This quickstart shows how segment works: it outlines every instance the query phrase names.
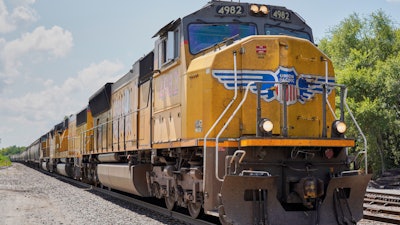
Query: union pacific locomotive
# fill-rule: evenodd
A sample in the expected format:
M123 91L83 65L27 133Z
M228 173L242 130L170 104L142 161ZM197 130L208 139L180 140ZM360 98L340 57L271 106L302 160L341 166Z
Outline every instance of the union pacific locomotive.
M203 213L219 217L222 224L354 224L363 217L363 198L370 176L364 173L349 155L347 149L355 146L355 141L345 137L345 87L335 83L334 71L331 60L315 46L311 29L299 15L285 7L213 0L201 9L167 24L154 35L156 39L154 49L148 54L134 63L131 70L114 83L107 83L88 99L88 105L79 112L66 118L32 144L24 153L12 157L13 161L24 160L38 164L42 169L58 173L96 185L100 185L141 196L165 199L166 208L172 210L176 207L186 207L193 218Z

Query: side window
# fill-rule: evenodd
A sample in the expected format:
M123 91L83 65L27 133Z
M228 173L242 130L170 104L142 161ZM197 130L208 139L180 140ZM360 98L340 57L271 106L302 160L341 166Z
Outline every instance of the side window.
M158 56L159 68L175 59L179 56L179 47L180 34L179 29L178 29L174 31L170 31L166 32L163 36L161 36L158 42L157 50Z
M167 39L165 36L161 41L158 46L158 56L160 64L160 66L161 66L167 62Z
M177 58L179 56L180 44L180 39L179 30L178 28L175 32L174 30L174 58Z

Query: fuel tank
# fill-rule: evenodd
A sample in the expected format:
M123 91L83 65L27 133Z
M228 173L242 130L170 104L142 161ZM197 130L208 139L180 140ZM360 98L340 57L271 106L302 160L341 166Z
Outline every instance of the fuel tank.
M47 162L42 162L41 167L42 165L42 169L48 171L47 164Z
M147 186L146 173L151 171L151 164L137 165L119 164L115 163L113 164L109 164L99 164L97 168L97 172L100 182L105 186L118 190L144 197L149 197L150 195Z
M64 163L60 163L58 164L57 165L57 173L62 175L64 176L68 176L66 169L66 164Z

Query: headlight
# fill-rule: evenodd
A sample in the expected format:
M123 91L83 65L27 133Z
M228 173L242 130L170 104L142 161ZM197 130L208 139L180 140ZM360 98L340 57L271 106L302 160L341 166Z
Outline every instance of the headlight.
M332 137L344 137L344 133L345 133L347 129L347 125L344 122L337 120L333 122L332 127Z
M269 119L265 118L260 120L259 125L260 130L266 133L271 132L273 129L273 124Z
M340 121L336 121L335 124L335 125L337 132L341 133L342 134L346 132L347 128L346 124L344 122Z
M258 5L254 5L254 4L250 6L251 13L252 12L256 14L260 11L260 9Z
M268 14L269 11L267 6L263 5L259 8L259 12L260 11L264 14L266 14L264 15Z

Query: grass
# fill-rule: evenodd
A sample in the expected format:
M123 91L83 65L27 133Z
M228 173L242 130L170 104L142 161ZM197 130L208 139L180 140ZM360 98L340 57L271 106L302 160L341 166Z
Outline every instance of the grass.
M8 157L1 155L0 156L0 167L6 166L10 166L11 164L11 162Z

